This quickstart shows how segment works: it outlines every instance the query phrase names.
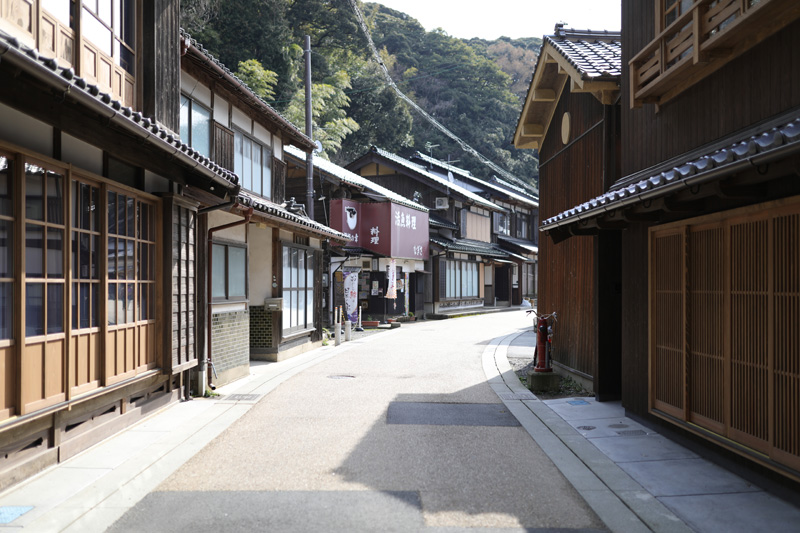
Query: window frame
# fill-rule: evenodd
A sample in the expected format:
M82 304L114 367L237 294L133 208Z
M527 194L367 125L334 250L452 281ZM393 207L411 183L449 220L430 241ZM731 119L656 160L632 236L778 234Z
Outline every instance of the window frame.
M480 292L480 274L479 269L483 262L471 260L452 258L448 257L441 260L445 262L444 274L445 278L444 288L445 292L439 296L445 300L455 300L479 298Z
M214 239L212 242L212 252L208 262L212 269L212 289L210 297L212 303L247 303L249 300L249 247L247 243L220 239ZM244 295L231 295L231 268L231 260L230 249L244 250L244 259L243 263L244 269ZM218 266L215 261L215 252L218 246L224 248L224 288L225 296L220 296L216 294L216 281L220 275L217 268L213 267Z
M185 93L181 91L181 101L179 117L179 125L181 139L186 145L191 147L203 155L210 158L213 148L213 131L212 127L214 121L213 110ZM194 143L194 138L195 129L192 118L195 105L200 107L199 108L208 113L208 130L206 133L208 140L208 148L207 153L199 149ZM184 118L183 114L184 106L184 98L188 104L186 108L188 120L186 124L186 137L185 139L183 133L184 127Z
M282 325L283 336L295 334L313 330L316 312L314 308L316 285L314 281L315 259L314 249L309 247L287 242L281 242L281 292L283 300ZM290 274L287 286L286 265L286 252L296 251L298 255L297 276L297 287L291 285L294 278ZM290 295L298 294L297 302L300 302L299 294L304 294L303 304L304 320L301 324L299 320L300 306L296 308L298 321L295 325L292 319L292 313L296 310L292 306L294 300ZM304 259L305 285L300 286L299 265L299 255L302 251ZM292 269L294 265L290 264L288 268Z
M232 129L234 133L234 167L233 171L239 176L242 182L242 188L267 199L272 199L273 194L272 187L272 161L274 157L272 143L266 143L247 132L234 126ZM255 181L254 177L251 173L249 184L252 187L248 187L244 175L243 153L245 140L249 142L251 146L251 152L250 161L253 162L252 151L255 146L260 147L260 169L261 173L259 179L261 186L258 191L252 185ZM241 139L242 156L237 148ZM270 175L265 179L264 172L266 168ZM265 194L265 189L268 189L267 194Z

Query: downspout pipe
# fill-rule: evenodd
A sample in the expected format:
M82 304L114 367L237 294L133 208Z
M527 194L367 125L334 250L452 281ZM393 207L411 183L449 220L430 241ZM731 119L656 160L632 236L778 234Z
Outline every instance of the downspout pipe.
M212 296L213 262L212 258L213 246L213 235L215 232L250 223L249 222L254 210L251 206L244 211L244 217L242 220L207 229L207 265L206 294L207 304L206 331L207 339L205 356L201 362L201 371L206 371L209 364L213 369L212 350ZM213 384L209 382L209 386L213 391L216 387ZM236 201L231 208L236 208L239 204Z

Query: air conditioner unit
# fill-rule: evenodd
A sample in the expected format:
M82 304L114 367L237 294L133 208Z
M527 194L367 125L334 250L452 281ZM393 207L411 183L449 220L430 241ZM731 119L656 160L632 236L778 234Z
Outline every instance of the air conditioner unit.
M435 200L435 209L448 209L449 205L448 197L436 197Z

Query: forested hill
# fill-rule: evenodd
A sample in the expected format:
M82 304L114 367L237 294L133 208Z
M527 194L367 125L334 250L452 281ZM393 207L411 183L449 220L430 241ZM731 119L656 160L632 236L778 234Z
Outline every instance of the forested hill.
M304 130L303 76L304 68L302 47L305 34L311 36L315 138L322 141L327 158L343 166L362 154L373 144L406 157L418 150L439 159L458 161L454 164L486 179L495 173L428 122L395 94L374 60L349 0L181 0L182 26L268 102ZM533 150L516 150L511 142L542 39L463 40L447 35L446 29L426 32L416 19L376 3L359 3L374 42L399 89L479 153L527 183L533 183L538 178L538 161Z

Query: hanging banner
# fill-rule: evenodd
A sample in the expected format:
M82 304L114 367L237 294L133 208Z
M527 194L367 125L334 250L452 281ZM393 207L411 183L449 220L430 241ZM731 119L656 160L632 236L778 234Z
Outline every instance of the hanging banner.
M358 319L358 272L351 272L349 273L345 273L344 286L346 320L356 323Z
M388 285L387 289L386 298L395 299L397 298L397 287L396 264L396 260L392 258L390 265L387 266L387 273Z
M404 292L406 316L408 316L410 300L410 273L404 271L404 285L405 289Z

